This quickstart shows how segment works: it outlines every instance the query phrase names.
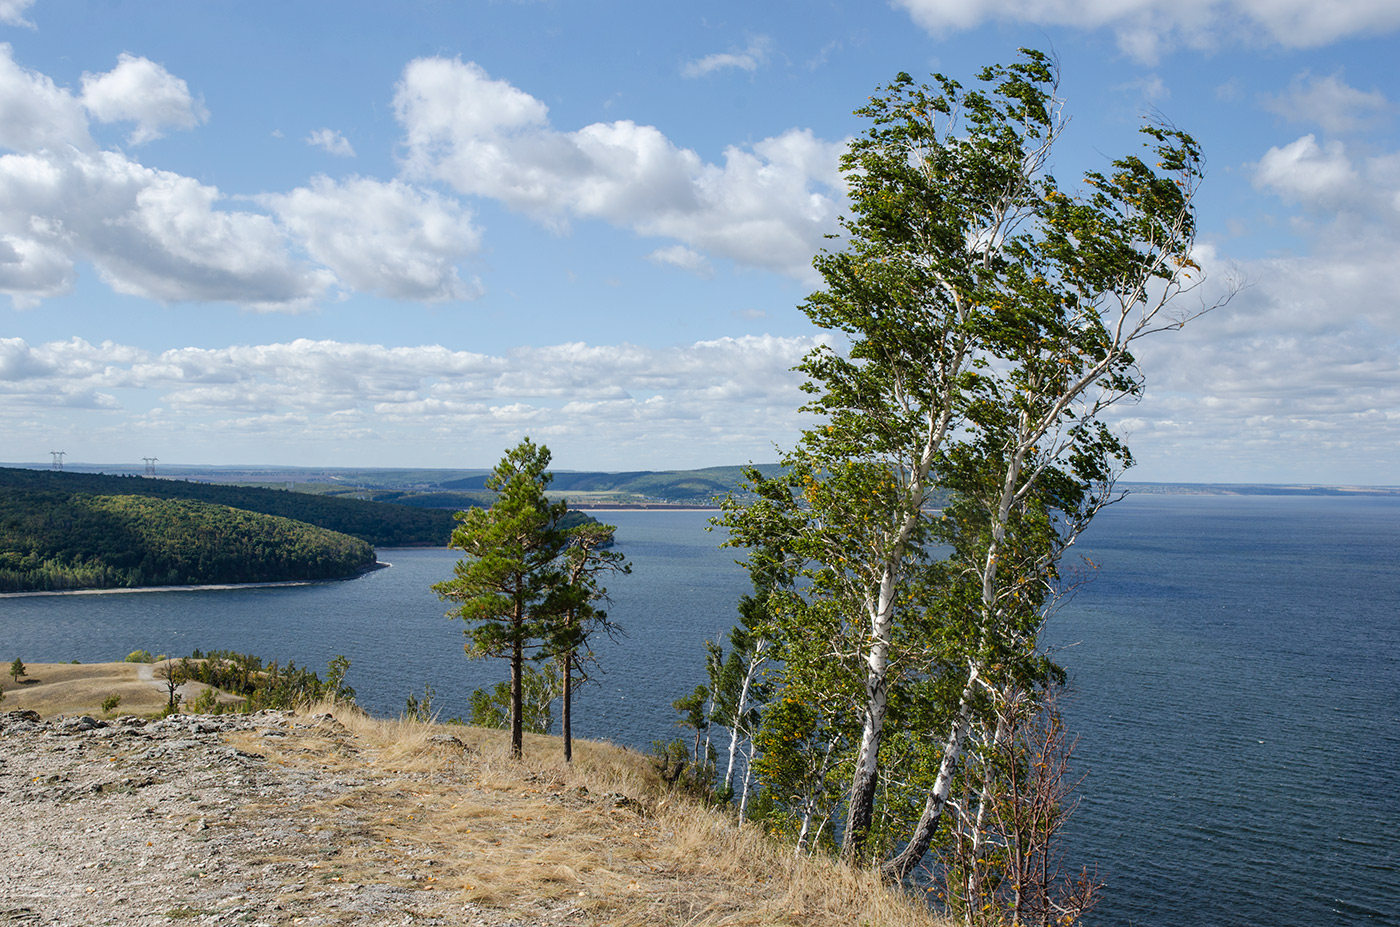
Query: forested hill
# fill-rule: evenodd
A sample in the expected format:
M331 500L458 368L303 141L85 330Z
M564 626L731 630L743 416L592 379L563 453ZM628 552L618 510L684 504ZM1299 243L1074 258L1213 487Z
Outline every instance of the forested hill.
M724 466L690 470L668 471L592 472L554 471L549 488L550 495L566 495L572 501L597 496L619 501L630 498L635 500L693 504L711 504L731 493L742 491L745 483L743 466ZM482 490L490 474L481 474L442 483L443 490L476 491ZM758 468L770 476L781 470L775 465L763 465Z
M375 550L365 541L289 519L202 502L133 495L102 495L54 490L8 491L0 491L0 592L334 579L351 575L375 563Z
M137 496L170 500L187 500L226 506L260 514L278 516L354 537L376 547L417 546L446 546L455 523L450 511L272 489L130 476L116 476L62 471L0 468L0 496L39 492L67 495L79 493L95 496Z

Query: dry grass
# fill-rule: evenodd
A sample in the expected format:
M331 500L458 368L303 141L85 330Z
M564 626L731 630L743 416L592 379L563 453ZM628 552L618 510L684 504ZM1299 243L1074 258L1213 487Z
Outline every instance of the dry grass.
M18 683L7 675L0 679L4 697L0 704L0 711L35 710L45 719L86 715L103 717L102 702L111 695L120 696L120 703L112 714L144 716L159 714L167 705L168 695L165 681L159 678L158 669L165 664L147 664L114 662L85 664L57 663L26 663L27 675L20 678ZM209 686L196 682L180 684L179 692L187 702ZM222 701L239 701L232 696L220 693Z
M239 746L261 751L273 762L355 776L356 786L308 811L329 827L341 828L334 854L316 864L323 878L409 887L442 896L437 908L445 915L469 901L529 917L530 912L572 910L585 922L608 927L788 925L814 927L836 924L932 927L943 924L911 900L835 863L806 858L683 798L667 795L645 756L608 744L576 741L574 765L564 765L557 738L527 737L525 760L512 761L503 731L372 719L350 709L334 707L336 721L272 744L249 733Z
M141 715L157 713L166 705L167 697L163 682L158 685L140 678L141 665L131 663L73 664L26 663L27 676L20 677L19 684L6 675L0 682L4 689L4 697L0 710L8 711L32 709L45 718L86 714L101 717L103 700L114 694L121 697L116 713Z
M454 923L467 903L495 907L531 923L562 919L606 927L718 927L864 925L888 927L947 927L917 902L882 886L868 874L802 855L683 797L668 795L646 756L609 744L576 740L573 764L564 764L558 738L526 735L524 760L510 759L506 732L399 720L375 720L347 706L319 706L304 715L292 736L265 739L252 731L231 736L232 744L302 774L347 783L334 797L296 810L314 819L333 849L311 863L311 878L414 889L419 911L434 911ZM143 678L140 664L30 664L25 685L6 681L3 711L30 707L45 716L101 713L100 704L109 694L121 695L120 714L155 714L166 704L164 683ZM285 796L241 808L241 817L253 830L289 811ZM268 858L265 863L305 862Z

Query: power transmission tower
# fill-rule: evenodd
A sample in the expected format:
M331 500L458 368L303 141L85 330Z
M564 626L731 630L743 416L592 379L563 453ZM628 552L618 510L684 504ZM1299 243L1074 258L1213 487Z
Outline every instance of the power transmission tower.
M155 470L155 462L159 459L155 457L144 457L142 458L145 463L145 476L153 477L156 475Z
M51 469L56 470L63 470L63 463L62 459L65 455L66 452L60 451L51 451L53 458Z

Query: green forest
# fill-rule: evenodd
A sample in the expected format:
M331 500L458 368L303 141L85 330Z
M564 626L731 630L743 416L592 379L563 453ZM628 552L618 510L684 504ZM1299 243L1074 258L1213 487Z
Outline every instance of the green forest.
M0 592L333 579L348 576L374 564L374 548L363 540L289 519L190 500L166 500L134 495L99 496L83 493L2 491L0 501Z
M265 515L278 516L357 538L375 547L445 546L455 524L450 511L264 488L140 477L11 468L0 468L0 498L23 493L46 492L68 495L79 493L95 496L134 496L209 503Z
M452 511L263 488L127 476L0 468L0 592L44 591L334 579L352 575L375 563L374 547L445 546L455 524ZM464 509L478 503L473 498L438 499ZM584 513L570 512L570 526L593 520Z

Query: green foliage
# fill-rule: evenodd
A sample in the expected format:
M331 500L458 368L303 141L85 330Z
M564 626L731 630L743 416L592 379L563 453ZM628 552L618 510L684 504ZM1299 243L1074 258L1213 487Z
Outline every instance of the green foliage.
M457 514L459 525L452 535L451 546L465 552L454 568L454 578L432 586L442 598L461 603L447 614L467 622L465 651L472 657L507 657L511 663L510 710L513 755L521 756L525 706L526 657L553 658L563 663L571 683L577 659L591 629L606 623L606 614L593 605L606 593L595 581L600 572L625 570L621 556L600 549L611 542L613 528L589 520L572 527L566 502L551 502L545 494L553 476L548 472L549 451L526 438L503 457L484 484L495 496L489 509L474 508ZM484 719L489 711L489 694L480 698Z
M673 707L679 714L678 724L693 731L694 741L691 751L691 761L695 766L700 767L708 764L708 757L702 757L700 748L701 736L709 729L709 713L708 709L712 691L705 685L697 685L692 694L673 700Z
M206 690L188 707L204 713L249 712L265 709L293 709L325 699L353 702L355 691L343 682L350 663L344 656L338 656L329 663L325 682L313 671L289 661L284 667L275 661L266 663L258 656L226 650L214 650L171 662L174 678L180 681L195 681L242 698L240 703L219 703L211 690Z
M674 739L668 742L654 741L651 757L652 764L667 787L703 801L710 802L714 800L712 767L695 765L690 749L682 740Z
M27 675L26 667L20 658L16 657L11 664L8 671L16 683L18 683L19 677Z
M124 658L124 662L135 663L152 663L156 660L148 650L141 649L131 652Z
M104 713L111 714L119 705L121 701L121 696L116 694L112 694L103 699L101 706Z
M373 549L361 540L291 520L208 503L157 499L138 495L102 496L48 492L0 492L0 591L13 591L330 579L348 576L376 561Z
M1138 338L1185 323L1165 308L1194 285L1192 194L1200 177L1199 151L1192 137L1165 125L1144 128L1149 157L1128 156L1085 176L1082 192L1065 191L1046 169L1063 124L1054 61L1025 49L1015 64L985 68L971 90L940 74L924 85L902 73L857 112L868 122L841 162L852 196L844 244L814 260L824 284L802 307L813 324L841 334L803 359L807 412L817 418L775 474L749 471L751 495L727 499L721 520L768 600L777 694L763 713L755 763L764 791L760 810L779 828L807 842L845 804L842 854L854 862L903 846L883 871L901 879L924 857L963 764L964 744L1011 691L1037 698L1062 675L1039 646L1039 630L1061 590L1059 560L1112 495L1113 480L1132 456L1102 418L1113 403L1139 396L1143 382L1130 348Z
M562 692L561 677L556 663L548 662L540 670L528 664L522 668L522 727L525 732L544 734L549 732L553 724L553 704ZM469 723L482 727L504 729L509 726L511 715L511 687L509 682L499 682L489 689L477 688L469 696Z
M138 496L156 499L201 502L295 520L360 539L371 546L441 546L452 531L451 512L265 488L127 476L112 476L64 471L0 468L0 536L12 530L8 522L16 505L22 514L72 495L99 496ZM24 498L43 494L46 501L32 505L24 504Z
M433 706L435 690L431 684L425 683L423 695L421 699L411 693L406 698L405 707L402 717L407 720L423 723L429 723L435 721ZM499 725L492 724L487 726L495 727Z

